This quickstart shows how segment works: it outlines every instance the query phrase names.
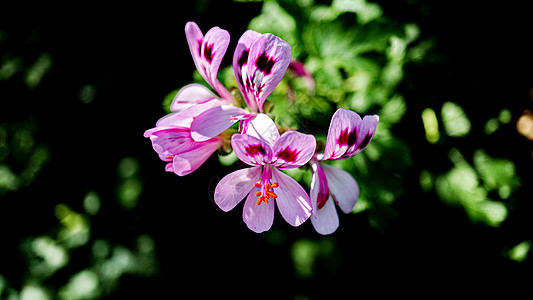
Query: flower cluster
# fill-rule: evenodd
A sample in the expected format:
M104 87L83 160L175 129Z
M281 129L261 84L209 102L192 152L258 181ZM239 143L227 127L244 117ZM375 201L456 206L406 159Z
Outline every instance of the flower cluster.
M270 33L262 34L248 29L239 40L233 56L233 68L236 82L244 103L240 106L233 95L217 78L218 69L229 45L230 37L227 31L214 26L204 36L196 23L190 22L185 25L186 38L197 70L217 94L203 85L191 84L184 87L177 93L170 106L172 112L158 120L155 127L146 131L143 136L150 138L154 149L162 160L167 162L165 170L183 176L195 171L218 149L229 142L236 156L250 167L230 173L217 184L214 195L215 202L224 211L230 211L245 198L243 220L252 231L261 232L269 230L273 223L275 205L287 223L298 227L309 218L319 234L330 234L340 226L334 203L345 213L352 212L359 194L359 187L351 175L324 162L352 157L364 149L373 138L379 118L375 115L362 118L355 112L338 108L331 121L323 154L317 151L315 136L288 129L281 135L276 124L263 108L266 99L283 78L289 66L300 71L295 74L313 79L305 72L301 63L291 63L291 47L287 42ZM309 166L313 176L309 193L297 182L281 170ZM238 127L237 131L227 130L234 125Z

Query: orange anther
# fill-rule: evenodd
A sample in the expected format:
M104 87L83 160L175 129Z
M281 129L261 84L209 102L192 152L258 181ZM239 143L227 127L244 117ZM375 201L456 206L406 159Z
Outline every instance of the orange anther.
M270 190L271 186L271 185L267 183L266 185L265 183L265 190L268 191Z
M261 191L257 191L255 194L255 196L261 196L262 192L261 194Z
M255 182L257 183L254 183L254 187L257 188L261 188L262 186L259 182Z
M259 197L256 202L257 205L260 205L262 201L262 197Z
M278 182L274 182L271 186L273 188L278 188L279 186Z
M266 193L268 197L270 197L276 199L277 197L278 196L274 193L270 191L267 191Z
M176 156L174 155L165 155L165 158L168 159L172 159Z

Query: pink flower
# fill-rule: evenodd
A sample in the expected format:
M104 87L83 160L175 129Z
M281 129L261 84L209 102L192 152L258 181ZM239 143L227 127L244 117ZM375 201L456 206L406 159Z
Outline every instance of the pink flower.
M217 149L221 147L223 141L220 136L214 138L207 141L197 142L192 139L189 128L177 126L159 126L148 130L144 134L145 137L149 137L152 143L154 149L158 154L161 160L168 162L165 168L166 171L175 173L180 176L187 175L199 168Z
M237 122L243 122L242 133L246 131L247 125L257 114L263 112L263 105L266 99L282 79L290 62L292 50L289 44L283 40L269 33L262 34L248 29L241 37L236 47L233 58L233 67L236 81L239 89L250 111L236 106L232 103L217 105L202 112L192 121L191 128L192 138L197 141L204 141L216 136ZM189 22L186 27L187 38L191 49L191 53L198 54L200 61L206 52L200 49L216 48L216 41L206 43L195 23ZM209 66L209 59L204 59L203 65ZM229 35L227 40L219 40L229 43Z
M355 206L359 193L359 188L356 182L350 174L344 171L320 162L326 160L333 160L350 158L365 149L373 137L379 120L378 115L366 116L362 119L357 113L344 109L338 109L332 118L328 132L324 154L316 154L310 161L312 176L310 194L313 210L311 221L316 231L321 234L331 234L339 227L339 219L334 205L334 201L344 213L350 213Z
M279 170L299 167L307 163L313 155L316 145L315 138L311 135L304 134L294 131L288 131L280 136L272 120L264 114L259 114L250 124L249 134L233 134L231 142L232 146L238 158L245 163L252 166L251 168L241 169L227 175L217 184L214 197L217 204L224 212L232 209L246 197L243 212L243 219L248 228L258 233L269 230L273 223L274 215L274 208L276 203L283 218L292 226L298 226L308 219L312 211L312 207L309 197L303 188L293 179Z
M195 64L200 74L220 96L215 95L207 88L199 84L190 84L181 89L172 101L170 108L172 112L158 120L155 128L146 131L144 136L151 139L154 149L163 161L169 162L166 167L166 171L172 171L181 176L186 175L195 170L215 151L222 145L221 133L237 122L242 122L241 131L245 132L248 124L262 108L264 101L282 78L290 61L291 49L286 42L271 34L262 34L249 30L244 33L237 46L233 60L233 65L237 82L245 100L252 112L237 106L233 97L217 78L218 69L229 44L230 37L227 31L214 26L204 36L198 26L193 22L188 22L185 27L186 38Z

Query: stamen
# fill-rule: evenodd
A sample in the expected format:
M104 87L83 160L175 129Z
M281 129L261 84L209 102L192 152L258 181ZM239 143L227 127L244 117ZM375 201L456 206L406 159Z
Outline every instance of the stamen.
M172 159L176 156L174 155L165 155L165 158L168 159Z
M256 182L253 184L254 188L261 189L253 194L258 197L255 204L259 205L262 203L268 204L270 198L275 199L279 196L274 192L274 188L278 188L280 183L276 182L272 183L271 173L269 168L265 168L265 170L262 175L260 182Z
M277 195L274 193L270 191L267 191L266 194L268 196L275 199L277 198Z

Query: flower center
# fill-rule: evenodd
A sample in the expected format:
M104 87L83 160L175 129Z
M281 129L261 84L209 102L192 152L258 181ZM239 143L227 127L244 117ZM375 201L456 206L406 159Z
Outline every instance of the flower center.
M279 182L272 182L270 165L265 165L261 177L261 181L253 184L255 188L259 189L259 191L255 192L255 196L259 196L255 204L259 205L262 203L268 204L270 202L267 200L271 198L276 199L278 196L275 194L274 189L279 187Z

